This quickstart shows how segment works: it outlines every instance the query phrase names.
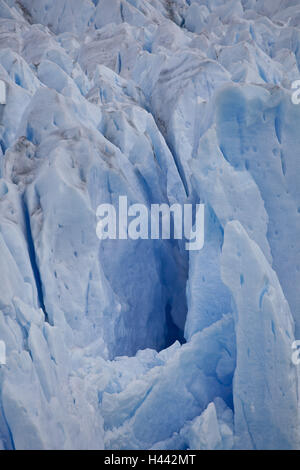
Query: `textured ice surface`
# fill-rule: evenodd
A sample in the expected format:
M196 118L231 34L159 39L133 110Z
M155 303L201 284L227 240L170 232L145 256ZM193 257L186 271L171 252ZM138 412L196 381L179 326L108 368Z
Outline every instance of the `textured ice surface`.
M0 104L0 340L6 344L6 365L0 365L0 448L7 449L294 449L300 447L298 371L291 361L292 343L300 334L300 160L300 108L291 103L291 83L300 76L300 4L294 0L0 0L0 78L6 89L6 104ZM187 253L181 243L165 240L143 241L99 241L96 235L96 207L101 203L117 203L120 195L126 195L129 203L205 203L205 243L202 251Z

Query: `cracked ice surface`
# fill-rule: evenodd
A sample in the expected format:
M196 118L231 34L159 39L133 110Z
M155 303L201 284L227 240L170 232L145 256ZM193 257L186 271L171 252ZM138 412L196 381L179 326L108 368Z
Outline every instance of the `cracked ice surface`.
M295 0L0 0L0 79L5 83L6 103L0 109L0 340L6 344L6 365L0 365L0 449L240 449L299 449L298 369L291 362L292 342L300 336L300 186L299 182L300 108L291 103L291 83L300 76L300 4ZM183 244L172 241L99 241L96 235L96 207L101 203L116 203L120 195L126 195L129 203L206 203L204 250L187 253Z

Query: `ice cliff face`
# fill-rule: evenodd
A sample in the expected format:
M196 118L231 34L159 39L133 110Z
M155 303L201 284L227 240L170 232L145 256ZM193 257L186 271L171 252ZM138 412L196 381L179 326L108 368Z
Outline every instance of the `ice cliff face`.
M291 103L291 82L300 78L300 4L295 0L0 0L0 79L6 83L7 103L0 109L0 339L6 343L7 364L0 366L0 449L221 449L240 448L259 449L300 448L298 370L291 360L292 342L300 336L300 159L300 108ZM127 195L129 203L206 203L204 250L187 253L181 243L165 240L143 241L101 241L96 236L96 208L101 202L117 202L119 195Z

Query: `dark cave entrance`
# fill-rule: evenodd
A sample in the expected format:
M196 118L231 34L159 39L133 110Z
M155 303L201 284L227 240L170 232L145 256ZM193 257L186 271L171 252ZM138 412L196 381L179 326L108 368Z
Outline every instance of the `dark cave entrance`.
M181 345L182 344L186 343L186 341L184 337L184 331L175 324L171 313L172 308L170 304L171 303L167 303L165 310L166 316L166 332L165 345L161 350L165 349L172 345L175 341L179 341ZM185 325L186 316L187 312L185 312L184 319L184 323Z

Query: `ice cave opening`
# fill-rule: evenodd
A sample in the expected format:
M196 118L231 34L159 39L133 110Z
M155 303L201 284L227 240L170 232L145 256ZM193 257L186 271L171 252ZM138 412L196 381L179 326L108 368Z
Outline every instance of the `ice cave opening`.
M186 290L188 275L188 252L179 248L177 241L167 240L117 241L114 246L114 241L106 240L101 256L106 277L111 284L119 302L119 311L114 319L109 322L115 326L107 333L110 359L121 356L135 356L139 350L152 349L159 352L167 348L177 341L181 344L186 342L184 335L187 313L187 305ZM131 280L130 284L126 281L126 277L115 276L115 272L121 267L117 265L118 258L111 256L112 251L117 252L120 259L123 246L126 250L127 255L132 251L139 253L135 261L126 267L127 273Z

